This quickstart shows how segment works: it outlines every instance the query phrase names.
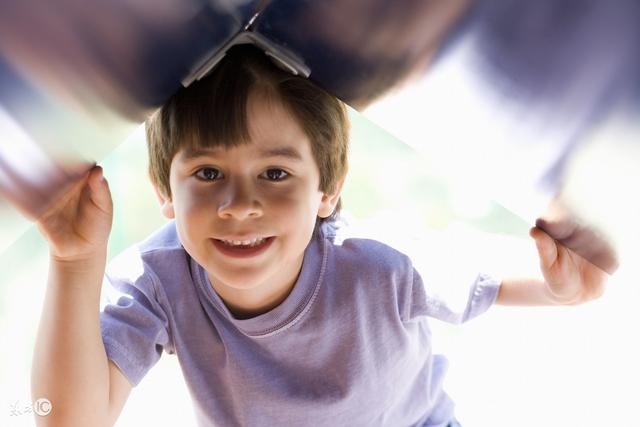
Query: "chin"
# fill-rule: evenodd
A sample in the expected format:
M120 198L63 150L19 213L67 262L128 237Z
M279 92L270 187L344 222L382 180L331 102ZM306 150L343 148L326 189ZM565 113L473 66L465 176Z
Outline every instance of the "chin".
M240 290L247 290L255 288L266 281L268 279L263 275L261 274L249 273L227 274L215 275L215 276L228 287Z

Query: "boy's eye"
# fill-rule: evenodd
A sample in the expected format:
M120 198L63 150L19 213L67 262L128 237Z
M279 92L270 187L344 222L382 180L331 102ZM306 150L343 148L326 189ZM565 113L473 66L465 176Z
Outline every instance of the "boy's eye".
M289 175L286 171L279 169L270 169L265 172L264 171L264 175L268 180L275 181L280 181L284 179Z
M199 169L196 173L196 177L202 180L208 181L212 181L220 178L221 174L219 170L212 168L207 167L205 168Z

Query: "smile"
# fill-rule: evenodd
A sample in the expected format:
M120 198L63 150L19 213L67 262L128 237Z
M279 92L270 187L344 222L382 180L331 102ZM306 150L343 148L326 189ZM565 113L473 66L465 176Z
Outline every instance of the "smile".
M248 240L220 240L224 243L230 246L248 246L250 247L258 245L263 243L266 239L264 238L254 238L256 239Z
M267 250L267 249L276 238L272 236L270 237L263 237L246 240L233 240L211 239L215 248L224 255L236 258L245 258L257 256Z

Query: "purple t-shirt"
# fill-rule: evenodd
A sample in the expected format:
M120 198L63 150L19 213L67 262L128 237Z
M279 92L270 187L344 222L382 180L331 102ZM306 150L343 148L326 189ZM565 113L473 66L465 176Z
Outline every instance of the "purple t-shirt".
M116 258L109 266L107 277L111 285L104 292L112 296L101 315L102 335L108 357L117 365L132 384L136 386L164 351L177 356L193 400L200 425L249 426L446 426L453 416L453 403L441 388L447 359L432 353L428 316L456 323L465 321L485 311L495 300L500 283L487 276L479 275L472 287L464 313L454 313L442 302L431 297L408 257L376 240L348 239L339 244L330 226L323 226L306 249L301 273L292 291L283 303L266 313L249 319L235 319L214 290L204 269L187 254L179 241L174 223L170 222L140 245Z

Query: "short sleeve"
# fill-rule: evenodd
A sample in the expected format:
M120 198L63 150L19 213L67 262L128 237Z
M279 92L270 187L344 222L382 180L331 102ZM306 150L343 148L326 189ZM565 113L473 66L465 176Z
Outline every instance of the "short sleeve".
M163 351L173 353L166 305L161 304L160 290L153 272L138 258L128 259L124 273L118 266L122 267L122 259L109 267L103 287L104 307L100 315L101 332L108 359L112 360L135 387L159 359Z
M458 324L463 323L472 319L485 312L496 300L500 285L500 281L486 274L479 274L471 285L468 295L466 305L462 311L452 310L443 299L436 295L430 295L418 272L413 269L411 307L409 317L411 319L422 315L432 317L449 323Z

